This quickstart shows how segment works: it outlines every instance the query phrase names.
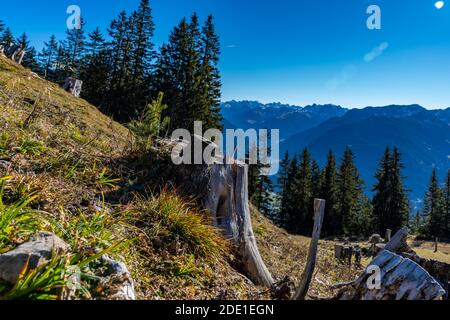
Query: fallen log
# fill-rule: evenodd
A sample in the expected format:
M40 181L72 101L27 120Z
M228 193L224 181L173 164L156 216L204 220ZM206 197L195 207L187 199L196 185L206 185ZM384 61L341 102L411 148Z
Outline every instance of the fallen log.
M315 267L317 254L318 244L320 237L325 207L325 200L315 199L314 204L314 225L313 232L306 265L299 285L297 290L293 298L295 300L304 300L308 291L311 282Z

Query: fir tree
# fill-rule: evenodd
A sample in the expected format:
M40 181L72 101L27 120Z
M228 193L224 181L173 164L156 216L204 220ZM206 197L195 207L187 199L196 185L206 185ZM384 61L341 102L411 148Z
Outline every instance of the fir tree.
M5 27L5 25L1 19L0 22L0 33L3 32L3 31Z
M434 167L430 181L429 187L425 197L424 206L425 230L425 235L431 238L444 236L444 224L445 220L444 213L444 197L442 191L439 186L437 171Z
M337 193L338 192L337 183L337 175L336 162L335 157L332 151L330 149L327 159L327 163L323 171L322 177L322 181L321 192L320 197L326 201L325 213L324 214L323 229L324 235L330 236L339 234L339 227L340 223L338 218L336 215Z

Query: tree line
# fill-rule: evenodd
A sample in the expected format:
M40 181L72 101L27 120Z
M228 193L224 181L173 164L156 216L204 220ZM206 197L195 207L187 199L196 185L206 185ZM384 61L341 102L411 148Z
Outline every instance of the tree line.
M321 168L307 149L291 157L286 153L280 164L280 173L278 178L279 196L277 201L272 190L272 182L265 175L259 175L260 165L250 166L249 189L252 201L257 208L280 226L295 234L310 235L313 224L313 198L322 198L327 202L322 230L324 237L365 237L375 233L383 234L389 228L394 232L405 226L412 228L416 233L428 238L436 237L450 238L450 211L449 207L450 189L450 169L444 187L439 186L436 168L433 173L429 189L426 195L424 209L411 218L407 189L404 182L405 178L402 174L403 166L399 150L387 148L382 157L375 175L376 181L372 189L372 198L367 197L364 192L364 183L355 164L355 156L351 148L347 147L338 164L332 149L328 154L325 166Z
M222 119L220 115L221 78L218 66L220 55L220 41L216 33L212 15L208 16L204 24L200 25L198 16L194 13L190 19L183 18L171 31L168 41L157 50L153 42L155 26L149 0L141 0L138 8L130 13L123 11L109 23L106 37L98 27L86 35L86 22L81 18L80 28L67 30L65 39L60 41L52 34L39 53L31 46L26 33L16 40L10 29L0 22L1 42L25 45L27 50L23 64L46 79L62 85L68 76L83 80L82 97L96 106L103 112L119 122L125 123L141 118L149 103L164 93L162 103L168 106L163 115L170 118L169 129L180 128L192 129L194 120L203 121L203 128L221 128Z

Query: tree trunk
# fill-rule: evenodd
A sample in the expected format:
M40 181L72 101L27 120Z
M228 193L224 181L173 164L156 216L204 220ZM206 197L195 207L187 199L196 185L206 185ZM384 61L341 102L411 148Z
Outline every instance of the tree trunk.
M240 163L232 164L214 164L209 167L209 183L208 190L203 201L203 206L211 213L218 228L222 229L225 236L230 239L237 249L243 267L247 275L254 283L268 287L272 286L274 282L272 277L262 259L258 249L251 222L248 195L248 166Z

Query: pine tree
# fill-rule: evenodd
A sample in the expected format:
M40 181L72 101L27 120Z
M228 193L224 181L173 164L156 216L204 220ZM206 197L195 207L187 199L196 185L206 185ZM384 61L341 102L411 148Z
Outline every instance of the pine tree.
M344 153L338 175L338 199L336 207L336 216L338 220L337 227L338 234L352 235L353 227L354 226L353 221L360 219L357 215L361 214L363 194L363 184L358 171L354 163L354 155L351 149L347 147Z
M44 47L42 51L38 56L40 64L42 69L41 73L43 74L44 78L52 80L52 72L54 69L54 65L56 61L58 54L58 44L55 35L51 35L49 42L44 42Z
M309 151L305 148L302 153L298 171L294 181L294 200L296 212L292 212L294 218L292 222L294 225L295 232L305 235L310 235L310 232L313 220L312 213L312 199L313 197L312 192L311 157Z
M0 39L0 42L5 44L8 45L12 43L14 43L14 36L10 28L8 27L7 26L3 33Z
M444 224L445 220L444 213L444 197L442 191L439 186L437 171L434 167L430 181L429 187L425 197L424 206L425 230L425 235L430 238L439 237L445 236L444 231Z
M5 27L5 25L1 19L0 22L0 33L3 32L3 31Z
M323 234L329 236L339 235L339 227L340 223L338 218L336 215L337 193L338 192L337 183L337 175L336 162L335 157L332 151L330 149L327 159L327 163L323 171L322 177L322 181L320 197L326 201L326 205L325 210L323 224Z

